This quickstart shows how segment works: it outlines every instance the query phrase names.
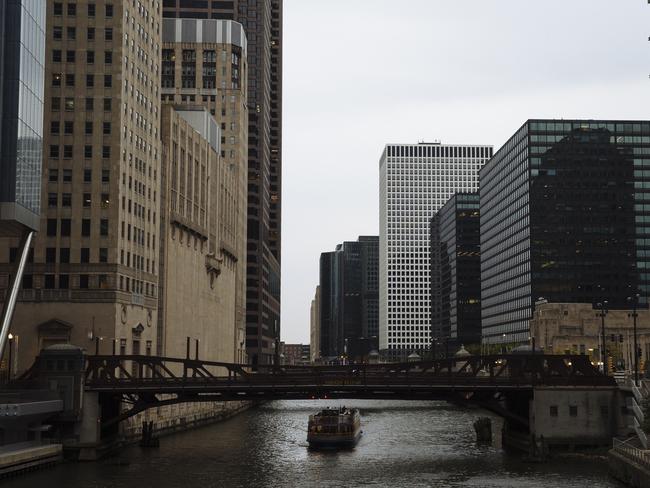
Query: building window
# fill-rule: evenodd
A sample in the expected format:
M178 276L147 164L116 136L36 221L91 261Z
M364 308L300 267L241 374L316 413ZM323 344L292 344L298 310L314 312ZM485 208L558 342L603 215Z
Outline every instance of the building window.
M58 194L53 192L49 192L51 193L48 193L48 207L53 208L53 207L57 207L58 203Z
M102 263L107 263L108 261L108 248L100 248L99 251L99 262Z
M89 263L90 252L89 248L84 247L80 249L80 262L83 263Z
M59 262L62 263L69 263L70 261L70 248L61 248L59 254Z
M67 15L70 16L76 16L76 4L74 3L68 3L67 8Z
M62 38L62 33L63 31L61 26L54 26L53 29L53 39L56 40L61 40Z
M70 63L74 63L75 61L76 55L75 57L76 52L73 50L67 50L66 53L66 62Z
M59 135L60 131L60 122L58 121L52 121L51 124L51 130L50 130L52 135Z
M94 51L89 50L86 54L87 64L94 64L95 56L95 55Z
M81 274L80 276L79 274L79 288L82 289L88 289L89 287L89 275L85 274Z
M60 276L59 274L59 289L68 289L69 287L69 275L65 274L61 274Z
M48 172L48 178L50 182L58 182L58 176L59 174L58 169L56 169L51 168Z
M62 59L62 51L60 50L56 50L56 49L52 51L52 61L55 63L60 63Z
M69 73L65 75L65 83L67 87L74 87L75 85L75 75Z
M63 193L62 196L62 207L71 207L71 193Z
M88 159L92 158L92 146L90 145L85 145L84 148L84 158Z
M52 264L51 263L56 263L56 248L52 247L48 247L47 249L46 247L46 263Z
M91 194L89 193L83 193L83 207L91 207Z
M63 4L60 2L55 2L53 5L53 15L58 16L62 16L63 14Z
M95 39L95 28L93 27L89 27L87 30L87 40L89 40L91 41Z
M55 287L55 275L51 274L48 274L44 275L44 288L47 289L54 289Z
M109 65L112 64L112 60L113 58L112 53L113 55L112 51L105 51L105 58L104 63Z
M61 222L60 235L66 237L70 236L71 226L71 219L61 219Z
M103 134L107 135L111 134L111 122L103 122Z
M110 181L110 170L107 169L103 169L102 172L102 183L109 183Z
M85 101L85 110L88 111L93 111L94 107L94 99L92 98L86 98Z
M63 154L64 159L71 159L73 155L73 146L71 145L64 145L64 149Z
M108 236L108 232L109 226L108 219L101 219L100 222L100 236Z
M108 193L102 193L101 196L101 208L103 208L105 209L110 207L110 198Z
M60 73L52 73L52 86L56 87L60 87L61 86L61 82L62 74Z
M92 74L87 74L86 77L86 86L87 88L91 88L94 87L94 75Z
M93 132L93 122L89 121L85 122L85 134L87 135L91 135Z
M51 110L54 111L59 111L61 107L61 98L59 97L53 97L51 103Z
M65 100L65 111L74 111L74 98L72 97L66 97Z
M578 407L576 406L569 406L569 415L572 417L577 417L578 413Z
M105 7L105 16L111 18L109 17L113 17L113 5L111 4L107 4Z
M106 41L112 41L113 39L113 29L111 28L105 28L105 35L104 37Z
M84 170L84 182L88 183L92 181L92 170L88 168L87 168L85 169Z
M110 158L110 146L102 146L102 158L106 159Z
M88 11L88 17L95 17L96 13L96 8L95 4L90 3L89 5L88 3L87 13Z
M32 289L33 287L33 275L23 275L23 279L22 286L23 289Z
M50 145L49 157L52 158L58 158L59 156L59 146L57 145Z
M55 237L57 234L57 220L55 219L47 219L47 236L51 237Z
M112 75L104 75L104 86L105 88L109 88L112 87Z
M67 33L67 39L70 40L75 40L76 38L76 28L74 27L67 27L66 31Z
M64 169L63 172L63 182L71 182L72 180L72 169Z
M73 134L74 127L74 123L71 121L64 121L64 132L66 135L70 135Z
M103 105L104 111L110 112L111 110L111 98L104 98L103 101Z
M91 228L91 223L90 219L82 219L82 223L81 234L84 237L88 237L90 236Z

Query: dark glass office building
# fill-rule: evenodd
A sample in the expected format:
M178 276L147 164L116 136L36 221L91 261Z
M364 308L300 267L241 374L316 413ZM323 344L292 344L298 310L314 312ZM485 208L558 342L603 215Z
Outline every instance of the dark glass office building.
M594 303L607 299L610 308L628 308L627 297L640 292L642 302L647 302L650 280L650 121L528 120L480 171L480 203L482 331L486 342L522 342L528 340L530 319L535 301L542 298L549 302Z
M40 216L40 187L41 179L45 38L46 1L4 0L0 2L0 212L0 235L15 235L25 228L38 231Z
M378 266L379 240L378 236L360 236L358 241L339 244L334 252L321 253L320 262L320 276L321 298L320 308L321 340L321 356L326 360L334 361L344 355L350 360L362 361L372 349L378 349Z
M480 281L479 192L455 193L448 201L434 216L431 221L431 266L432 340L449 341L456 345L480 343L481 337Z
M249 119L248 190L247 291L246 316L246 346L250 362L254 364L269 364L274 360L275 344L280 335L281 226L282 121L282 0L163 0L163 17L227 19L243 24L248 40L248 97Z

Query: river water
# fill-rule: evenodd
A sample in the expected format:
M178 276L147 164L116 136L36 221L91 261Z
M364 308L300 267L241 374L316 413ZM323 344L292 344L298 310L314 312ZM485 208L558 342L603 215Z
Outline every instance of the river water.
M517 456L503 452L498 446L477 446L472 423L476 417L490 415L478 410L468 410L441 402L368 401L345 401L346 406L357 407L361 410L363 435L356 449L348 451L320 452L309 450L305 439L308 414L326 406L338 407L341 401L277 401L252 409L224 422L184 433L162 438L160 448L144 450L138 447L125 448L117 457L96 463L66 464L0 482L3 488L65 487L70 488L105 488L320 487L380 487L581 488L620 488L624 486L608 477L604 457L565 456L543 464L527 463Z

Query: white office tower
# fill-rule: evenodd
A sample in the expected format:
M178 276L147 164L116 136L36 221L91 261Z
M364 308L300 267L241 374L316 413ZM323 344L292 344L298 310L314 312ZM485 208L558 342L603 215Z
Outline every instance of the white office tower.
M420 143L416 144L390 144L386 146L380 160L380 310L379 343L382 354L393 359L403 359L413 352L423 352L429 349L431 337L430 234L430 219L455 192L475 191L478 187L478 171L492 155L493 146L457 145L443 145L439 143Z

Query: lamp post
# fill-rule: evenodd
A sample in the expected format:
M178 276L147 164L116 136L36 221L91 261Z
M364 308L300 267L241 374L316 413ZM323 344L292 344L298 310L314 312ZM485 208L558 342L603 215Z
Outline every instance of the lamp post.
M638 315L637 310L639 297L640 295L638 293L630 297L627 297L628 302L631 302L633 311L631 315L633 319L633 340L634 368L634 380L635 386L638 386L638 357L637 334L637 319Z
M11 381L12 358L12 354L13 346L14 335L10 332L7 337L8 339L8 348L9 346L8 355L8 369L7 367L8 373L8 381Z
M598 315L601 317L601 342L602 340L601 349L601 361L604 375L607 376L606 357L605 350L606 346L605 329L605 317L608 313L607 304L609 303L605 300L596 304L597 307L600 311Z

